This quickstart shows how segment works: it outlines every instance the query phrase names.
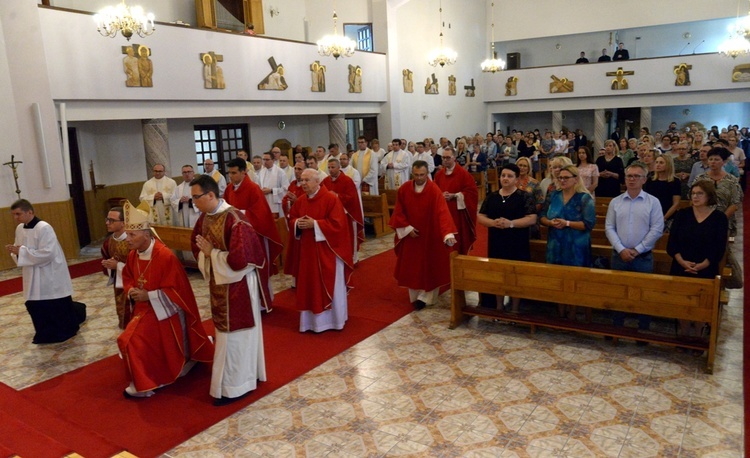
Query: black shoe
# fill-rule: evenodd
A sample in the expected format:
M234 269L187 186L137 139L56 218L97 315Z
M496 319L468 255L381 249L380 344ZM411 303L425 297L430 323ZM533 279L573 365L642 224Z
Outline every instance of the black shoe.
M426 307L426 303L424 301L418 300L413 303L415 310L421 310L425 308Z
M234 402L244 398L248 396L251 392L250 391L248 392L236 397L226 397L222 396L221 398L215 398L213 402L213 405L218 407L219 406L223 406L228 405Z

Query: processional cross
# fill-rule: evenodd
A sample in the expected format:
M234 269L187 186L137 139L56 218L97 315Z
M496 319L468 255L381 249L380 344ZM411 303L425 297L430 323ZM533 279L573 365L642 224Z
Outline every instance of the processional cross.
M16 191L17 196L19 200L21 196L21 191L18 184L18 174L17 170L19 165L23 163L22 161L15 161L13 154L11 157L11 161L3 164L8 166L12 169L15 185Z

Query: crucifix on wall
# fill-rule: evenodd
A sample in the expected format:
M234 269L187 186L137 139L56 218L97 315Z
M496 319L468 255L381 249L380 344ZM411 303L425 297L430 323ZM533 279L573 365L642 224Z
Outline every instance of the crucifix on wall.
M611 72L607 72L605 76L614 76L616 79L612 80L611 87L612 90L623 90L628 89L628 82L625 76L634 75L635 71L624 71L622 67L618 67L617 71Z
M207 89L225 89L225 84L223 75L223 71L217 63L223 61L223 55L211 51L208 52L199 54L203 64L203 71L204 87Z
M282 64L277 64L273 56L268 59L270 67L271 65L272 70L258 85L258 89L263 90L277 90L284 91L288 86L284 77L284 68Z

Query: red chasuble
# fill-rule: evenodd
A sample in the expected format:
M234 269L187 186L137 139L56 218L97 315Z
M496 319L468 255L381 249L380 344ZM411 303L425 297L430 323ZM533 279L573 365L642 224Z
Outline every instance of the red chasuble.
M457 210L458 201L454 199L446 202L454 222L458 230L456 238L458 243L455 247L460 254L467 255L476 239L476 226L478 203L478 193L477 186L471 174L459 165L456 165L452 173L448 176L443 168L435 174L434 181L443 192L455 193L462 192L466 208L462 210Z
M293 227L289 215L292 205L291 201L286 194L282 200L282 208L287 221L288 229L288 233L291 234L288 238L287 245L286 258L284 264L284 273L288 275L297 276L297 270L299 251L298 242L293 235ZM296 180L289 184L288 191L299 197L305 194L301 187L298 185Z
M357 223L357 249L358 251L365 239L364 232L364 219L359 197L356 186L353 180L344 173L340 173L335 181L329 176L324 179L321 185L333 192L339 197L350 220L350 231L351 237L355 237L353 223Z
M223 196L226 202L236 208L244 211L248 220L253 227L258 236L262 237L267 244L266 264L258 270L260 281L267 286L270 276L279 273L275 261L283 250L283 245L274 219L267 201L259 186L245 176L239 188L235 190L233 184L229 183ZM270 310L271 303L265 303L270 296L263 298L265 309ZM262 243L265 250L266 243Z
M198 259L200 250L194 241L197 235L201 235L212 242L214 248L228 252L227 263L231 269L242 272L249 264L257 268L266 262L265 255L260 239L244 215L231 206L225 211L212 214L202 213L192 231L191 242L193 254ZM212 315L215 328L222 332L230 332L250 328L255 326L247 281L243 279L234 283L217 285L212 272L209 285ZM262 302L267 303L266 298L270 297L267 282L261 283L260 294Z
M429 291L450 283L450 252L453 250L442 242L447 234L455 234L457 231L442 192L432 181L427 181L421 193L415 192L414 181L410 180L403 184L398 190L396 206L390 220L390 226L395 229L412 226L418 230L419 236L414 238L409 235L402 239L395 236L395 251L398 258L394 275L400 286L412 289Z
M134 302L132 317L126 328L117 340L126 368L138 391L151 390L176 381L186 361L185 356L189 355L190 359L202 362L211 362L213 358L214 346L209 340L203 326L192 289L184 269L172 251L160 241L156 239L150 261L139 260L137 250L131 251L123 271L123 288L126 295L131 288L138 287L140 282L147 291L158 290L184 312L188 348L184 349L183 332L179 312L159 322L150 302Z
M335 280L336 257L344 262L344 277L348 286L352 271L353 245L348 228L351 224L339 199L332 193L321 187L317 194L311 199L304 193L293 205L290 214L291 226L295 228L297 219L303 216L309 216L316 221L326 240L319 242L315 242L315 231L311 229L292 231L289 236L298 236L299 257L297 264L296 296L298 308L318 314L329 308L332 302Z

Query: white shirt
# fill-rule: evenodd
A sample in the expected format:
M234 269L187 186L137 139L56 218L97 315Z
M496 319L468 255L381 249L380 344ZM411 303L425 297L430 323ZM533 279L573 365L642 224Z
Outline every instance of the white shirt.
M182 227L194 227L201 213L199 209L195 205L189 206L192 201L191 186L186 181L177 186L171 200L171 204L176 216L174 225ZM184 195L190 198L190 202L184 202L180 210L180 200ZM219 174L223 181L224 177ZM224 187L226 187L226 183L225 181ZM219 193L223 195L223 192Z
M289 182L286 175L279 167L274 165L270 168L262 167L259 176L259 180L258 185L262 188L270 188L273 192L266 194L264 194L272 213L282 213L281 202L288 189Z

